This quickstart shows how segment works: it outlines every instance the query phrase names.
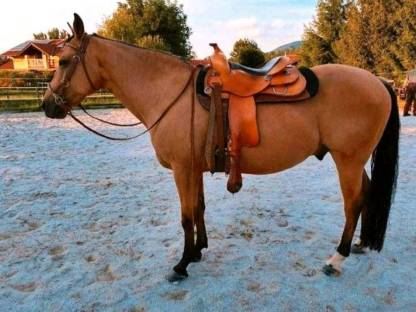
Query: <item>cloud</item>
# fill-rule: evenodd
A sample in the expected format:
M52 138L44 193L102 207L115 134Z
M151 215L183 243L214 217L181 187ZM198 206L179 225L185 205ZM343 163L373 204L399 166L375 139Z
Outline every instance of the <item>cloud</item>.
M218 32L226 34L227 36L236 40L243 37L253 39L259 38L262 35L263 29L262 25L257 21L257 18L253 17L248 17L246 18L240 18L232 20L226 21L220 21L215 23Z
M255 40L263 51L270 51L283 44L301 39L304 26L312 20L315 8L315 3L304 0L247 0L243 1L231 0L226 1L220 0L178 0L184 6L184 10L188 17L188 22L192 29L191 42L194 50L200 58L210 55L212 51L208 44L216 41L228 55L231 51L234 42L241 38L246 38Z
M262 50L269 51L282 44L300 39L303 31L303 25L310 21L314 12L315 3L304 0L247 0L243 1L231 0L179 0L178 3L183 4L185 13L193 33L190 39L194 50L200 58L211 54L210 42L218 42L226 53L230 52L235 41L241 38L245 37L256 41ZM5 29L0 34L0 52L31 38L33 32L46 31L53 27L66 28L66 21L71 21L74 8L80 13L86 24L86 29L93 33L102 22L104 16L110 15L117 6L117 0L100 0L100 9L96 5L96 1L74 0L70 2L60 2L57 6L54 0L42 0L43 6L39 6L37 2L27 2L25 10L19 10L21 3L17 1L6 1L2 8L8 12L13 12L17 14L6 14L0 18L0 29ZM7 31L13 24L16 24L12 31ZM49 10L42 10L46 6ZM17 25L15 20L20 21Z
M69 1L41 0L43 1L24 1L24 9L22 9L22 1L2 1L0 12L4 12L0 18L0 53L1 53L25 41L33 38L33 33L41 32L45 32L54 27L56 27L69 30L66 24L73 21L73 15L74 11L80 14L85 24L86 30L91 33L96 31L97 27L102 21L104 16L111 14L117 8L117 1L113 0L100 0L99 9L96 1L75 0ZM10 15L5 12L12 12Z
M215 21L206 29L199 29L193 33L191 40L198 57L204 57L212 53L211 49L208 45L209 42L217 42L226 54L230 53L234 44L238 39L247 38L256 41L261 49L266 52L273 50L279 46L296 40L300 40L304 28L304 24L308 21L302 20L292 20L276 19L268 21L260 21L255 17L242 17L240 18L223 21Z

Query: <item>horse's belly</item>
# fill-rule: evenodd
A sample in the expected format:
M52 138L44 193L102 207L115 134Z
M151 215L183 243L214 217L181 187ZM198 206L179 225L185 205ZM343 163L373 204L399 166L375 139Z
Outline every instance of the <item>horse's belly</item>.
M278 105L273 106L265 105L258 106L257 113L257 117L260 135L260 142L258 146L250 148L243 148L241 155L241 169L243 173L258 174L267 174L285 170L298 164L314 153L319 149L319 131L314 112L313 104L309 101L306 101L302 104Z

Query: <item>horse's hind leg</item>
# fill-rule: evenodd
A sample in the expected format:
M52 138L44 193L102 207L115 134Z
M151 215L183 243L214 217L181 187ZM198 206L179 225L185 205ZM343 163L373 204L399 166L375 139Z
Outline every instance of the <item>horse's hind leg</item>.
M344 259L349 256L351 249L351 244L359 216L365 203L366 193L363 187L364 163L358 161L353 158L335 153L333 157L335 161L339 175L341 188L344 200L344 209L346 221L342 237L336 253L327 261L323 269L324 273L328 275L333 275L338 276L341 272L341 265Z
M197 262L201 260L202 255L201 250L208 247L208 242L205 225L204 218L205 207L204 192L203 180L203 176L201 173L199 185L198 200L198 204L194 215L197 232L197 236L194 256L193 261Z
M196 172L192 173L190 169L185 167L174 168L174 176L180 200L181 208L181 219L185 237L184 250L182 257L178 264L173 269L173 271L166 278L171 282L175 282L183 279L187 277L187 267L193 260L195 256L194 217L194 213L198 204L198 194L199 188L198 186L201 173Z
M368 219L366 211L367 211L367 202L365 202L361 214L361 230L360 237L352 247L351 252L355 254L364 254L365 252L366 246L363 246L362 242L365 241L365 237L362 236L366 234L364 233L363 232L363 228L364 229ZM364 171L363 178L363 190L365 194L369 194L368 193L370 189L370 184L371 182L366 172L367 171Z

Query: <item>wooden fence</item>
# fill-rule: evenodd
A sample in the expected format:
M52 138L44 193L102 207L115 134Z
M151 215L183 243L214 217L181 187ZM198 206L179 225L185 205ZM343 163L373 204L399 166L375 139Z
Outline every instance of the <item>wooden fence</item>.
M37 81L34 87L0 87L0 111L39 111L41 104L43 95L47 87L47 81ZM98 108L121 107L120 103L112 94L105 90L101 90L83 100L83 104L89 107Z

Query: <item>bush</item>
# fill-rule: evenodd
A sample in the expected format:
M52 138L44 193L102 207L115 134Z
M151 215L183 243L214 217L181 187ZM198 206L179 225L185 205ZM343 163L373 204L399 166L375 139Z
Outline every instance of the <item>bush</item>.
M239 62L243 65L251 67L258 67L265 63L265 56L263 52L258 49L248 48L246 49L241 50L239 57Z
M22 71L4 70L0 70L0 87L33 87L37 85L37 82L48 81L52 79L54 72L50 71Z
M235 42L231 56L230 60L233 62L236 62L246 66L254 67L258 67L265 62L265 55L260 49L255 41L247 39L240 39Z

